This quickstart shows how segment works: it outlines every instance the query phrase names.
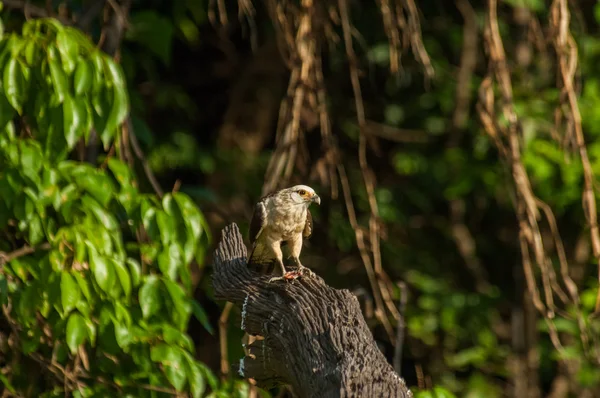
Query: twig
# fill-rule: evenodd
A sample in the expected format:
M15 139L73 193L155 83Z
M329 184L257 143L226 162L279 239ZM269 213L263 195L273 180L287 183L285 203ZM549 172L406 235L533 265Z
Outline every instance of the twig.
M2 252L0 250L0 270L3 265L15 259L35 252L39 250L49 250L51 247L50 243L46 242L36 247L26 245L12 252L8 253Z
M559 68L563 91L567 100L565 104L561 103L557 109L563 112L568 121L567 130L575 133L575 140L583 169L584 187L582 194L582 205L586 219L590 228L590 236L594 256L598 264L598 278L600 282L600 232L598 224L596 202L593 185L594 177L591 165L589 160L581 123L581 116L574 87L574 80L577 69L578 56L576 43L569 30L570 18L567 0L554 0L551 7L551 15L550 19L554 32L553 40L558 59ZM596 298L595 314L600 313L600 289Z
M338 0L338 6L339 6L346 52L349 63L351 82L353 90L357 117L360 130L358 156L371 213L369 219L369 238L371 245L371 250L373 257L373 266L376 277L376 284L372 287L380 291L381 297L390 312L397 321L399 319L399 315L389 293L388 287L390 282L382 267L380 245L379 216L377 202L375 196L375 178L373 173L368 164L366 154L366 136L364 132L366 121L361 89L357 67L357 59L353 48L350 25L350 16L347 4L347 0ZM359 233L360 229L355 226L355 230L357 241L362 238ZM383 318L385 313L383 308L377 308L382 312L380 316ZM392 335L390 334L390 341L395 344Z
M128 135L130 142L135 153L137 157L141 162L144 169L145 173L155 192L161 199L165 195L146 159L137 139L131 122L131 118L129 116L127 120Z
M403 282L399 282L398 286L400 290L400 298L398 306L400 317L397 323L396 343L393 362L395 371L399 375L403 374L401 372L402 358L405 329L405 313L407 301L407 285Z
M67 25L71 25L72 21L63 17L59 16L54 16L47 11L43 8L33 5L27 0L3 0L2 3L5 6L10 9L16 9L23 10L24 14L28 15L32 17L42 18L53 17L59 20L62 24Z
M227 302L223 310L219 319L219 336L220 348L221 360L220 364L221 370L221 375L223 379L226 379L229 373L230 369L228 358L227 331L228 321L231 310L233 307L233 303Z

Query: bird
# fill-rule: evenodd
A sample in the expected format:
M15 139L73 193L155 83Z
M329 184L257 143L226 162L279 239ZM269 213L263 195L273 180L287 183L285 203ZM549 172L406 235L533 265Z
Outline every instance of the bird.
M306 185L297 185L292 187L281 189L265 195L256 203L250 224L249 235L252 246L247 263L250 268L261 269L265 273L265 267L269 265L274 261L280 268L281 276L270 278L269 283L279 280L289 280L312 272L302 265L299 258L302 248L303 240L311 237L313 226L312 216L308 207L315 202L319 206L321 201L319 196L315 193L314 189ZM283 263L282 245L289 245L290 257L297 267L297 271L287 272Z

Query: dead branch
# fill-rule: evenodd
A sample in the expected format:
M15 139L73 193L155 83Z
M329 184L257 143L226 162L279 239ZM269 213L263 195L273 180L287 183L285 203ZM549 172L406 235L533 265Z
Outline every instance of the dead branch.
M260 335L265 339L255 341L247 347L249 354L240 361L238 374L255 379L259 386L267 387L284 383L290 383L299 397L359 397L368 396L409 397L413 396L403 379L398 376L378 348L363 318L358 301L349 291L334 289L326 285L319 276L301 278L289 283L268 283L269 275L260 275L249 270L246 265L247 251L237 225L231 224L222 231L222 239L215 253L213 284L216 298L230 301L242 309L241 328L251 335Z

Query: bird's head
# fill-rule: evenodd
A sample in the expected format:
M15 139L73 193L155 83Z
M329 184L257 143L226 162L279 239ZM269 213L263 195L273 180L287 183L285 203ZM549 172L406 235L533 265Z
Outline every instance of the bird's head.
M299 204L304 204L308 206L312 203L316 203L320 206L320 198L311 187L304 185L297 185L290 188L284 190L289 196L292 202Z

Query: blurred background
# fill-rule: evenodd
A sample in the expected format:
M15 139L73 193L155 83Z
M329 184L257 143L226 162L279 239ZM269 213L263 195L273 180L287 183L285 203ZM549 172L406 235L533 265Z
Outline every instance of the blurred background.
M333 287L349 289L359 296L366 318L381 349L395 366L417 394L455 394L460 397L600 397L599 323L594 314L598 289L598 249L594 249L596 173L600 172L600 42L598 26L600 7L596 2L525 0L483 1L449 0L310 1L289 0L49 1L3 1L4 30L18 30L25 19L53 15L83 30L123 67L131 104L131 127L159 188L167 192L174 188L192 197L206 218L212 238L199 265L192 268L194 295L216 331L212 335L193 318L188 327L198 358L218 375L222 371L219 335L226 329L227 359L233 367L242 356L239 309L232 310L223 329L218 323L225 303L213 300L210 258L224 226L236 222L246 236L254 204L265 192L299 183L311 185L322 198L322 205L311 208L315 231L303 250L303 262ZM154 192L142 161L135 166L142 191ZM87 154L104 150L89 144Z

